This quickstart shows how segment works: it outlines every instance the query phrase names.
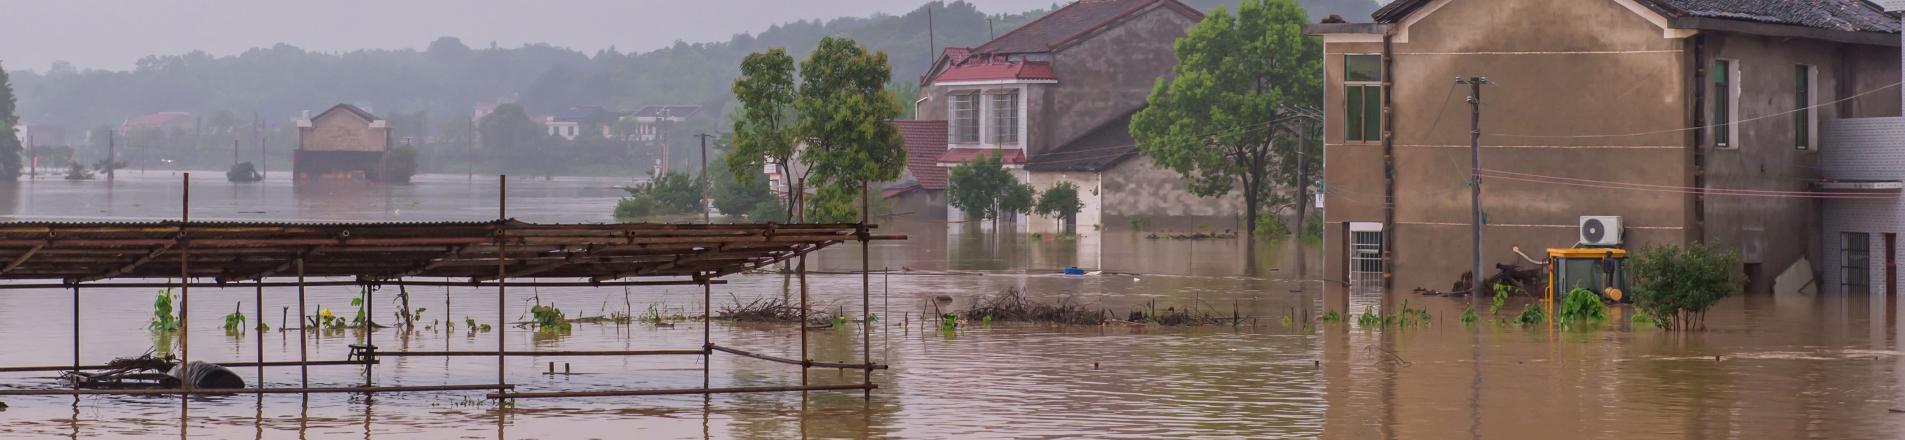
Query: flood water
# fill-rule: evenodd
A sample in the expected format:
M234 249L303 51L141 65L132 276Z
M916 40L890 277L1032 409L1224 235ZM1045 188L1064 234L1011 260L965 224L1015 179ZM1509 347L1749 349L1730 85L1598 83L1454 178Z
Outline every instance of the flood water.
M475 391L378 394L240 395L193 398L90 396L0 397L0 438L188 437L193 438L1040 438L1897 438L1905 434L1896 315L1882 299L1842 297L1731 297L1708 315L1711 331L1684 335L1631 327L1623 317L1596 331L1459 325L1460 300L1398 296L1433 312L1433 325L1373 331L1346 324L1284 325L1279 318L1320 314L1320 283L1294 274L1295 245L1260 242L1251 253L1242 242L1151 240L1130 231L1089 232L1077 241L997 234L938 223L898 220L881 231L909 234L909 242L874 244L872 266L894 271L872 277L870 312L880 317L871 345L873 361L892 365L876 374L870 400L859 391L519 400L501 409ZM282 180L236 186L207 171L192 182L192 218L381 221L483 220L496 218L497 179L425 175L409 186L339 185L296 188ZM174 219L179 215L179 177L156 171L142 176L128 171L114 182L41 180L0 188L0 215L23 220ZM1047 302L1068 301L1117 314L1152 305L1255 317L1240 326L1179 328L978 323L947 333L920 318L1010 288ZM319 332L309 340L311 359L342 360L351 344L367 338L383 350L495 350L495 333L470 333L463 319L497 323L494 290L408 288L410 305L430 321L455 321L457 328ZM520 391L699 387L703 368L700 356L511 357L505 379ZM221 316L236 306L251 315L253 289L193 289L192 357L216 361L252 361L262 337L266 360L297 360L300 340L281 330L283 309L297 307L291 289L266 289L264 318L273 331L225 334ZM72 291L0 291L0 366L60 365L72 362ZM94 289L82 292L81 362L92 365L170 344L146 331L154 291ZM509 289L507 321L524 319L531 300L555 304L574 316L625 310L700 313L700 287ZM502 327L510 350L699 349L703 330L697 320L667 326L579 324L566 336ZM511 180L508 215L534 222L604 222L620 192L618 179ZM491 384L497 380L495 358L386 358L367 373L377 385ZM840 245L812 257L811 295L817 309L857 314L862 306L858 247ZM800 334L792 325L714 322L715 343L797 358ZM718 354L709 366L714 387L800 384L799 367ZM863 342L857 325L808 332L815 361L860 362ZM717 305L788 294L782 276L738 275L713 290ZM317 366L310 369L311 386L361 386L367 374L361 366ZM308 301L349 316L355 288L311 288ZM0 373L0 388L58 388L54 373ZM813 384L858 384L860 373L815 368L808 376ZM392 323L396 292L386 287L371 300L377 321ZM266 386L298 386L298 368L267 368ZM1055 274L1072 264L1118 274L1067 278ZM576 374L545 374L551 362ZM251 382L257 370L237 368Z

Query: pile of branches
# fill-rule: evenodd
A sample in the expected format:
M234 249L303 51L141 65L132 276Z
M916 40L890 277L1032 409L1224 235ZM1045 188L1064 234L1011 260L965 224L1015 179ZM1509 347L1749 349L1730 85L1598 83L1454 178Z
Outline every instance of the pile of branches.
M801 312L799 304L792 304L783 298L764 297L743 303L737 298L733 298L733 303L724 306L715 314L716 319L739 321L778 322L800 322ZM834 314L821 310L809 310L807 314L810 322L831 322Z
M1485 279L1482 284L1489 293L1493 291L1492 286L1499 284L1507 284L1528 295L1533 295L1537 292L1545 291L1545 274L1542 268L1523 269L1517 264L1501 264L1496 264L1497 273ZM1418 294L1436 296L1464 297L1473 291L1473 280L1474 276L1472 271L1464 271L1449 291L1440 291L1423 288L1418 288L1413 291Z
M1122 321L1108 311L1090 309L1075 303L1068 296L1055 303L1045 303L1028 300L1020 289L1013 287L998 294L979 297L968 309L956 313L957 317L967 322L1002 321L1076 325L1137 324L1152 324L1170 326L1211 325L1225 324L1229 318L1219 318L1209 313L1171 307L1159 310L1155 301L1148 303L1143 309L1130 311Z
M967 310L958 313L961 317L970 321L986 320L1032 322L1064 324L1097 325L1107 322L1106 314L1100 311L1090 310L1071 302L1069 298L1061 299L1057 304L1045 304L1028 301L1022 291L1014 286L998 294L979 297Z

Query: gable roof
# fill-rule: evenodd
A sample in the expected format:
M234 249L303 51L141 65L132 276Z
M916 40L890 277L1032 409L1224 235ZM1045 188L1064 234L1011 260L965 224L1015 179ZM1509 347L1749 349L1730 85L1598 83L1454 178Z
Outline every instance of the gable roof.
M378 121L381 119L362 109L350 104L337 104L337 105L311 118L312 121L320 119L334 112L341 111L346 111L355 115L367 121L372 122Z
M1899 33L1901 28L1899 21L1891 17L1880 8L1864 0L1634 0L1670 19L1685 18L1704 18L1799 26L1820 29L1851 32ZM1395 0L1371 15L1378 23L1395 23L1434 0Z
M692 105L653 105L640 108L630 115L636 117L651 118L661 117L665 112L669 117L680 118L686 118L698 112L701 107Z
M947 186L947 169L938 165L938 158L947 151L947 121L897 120L892 122L900 132L906 152L906 168L924 189L933 190L944 190Z
M1044 62L1017 60L1009 60L1002 56L974 58L962 63L956 63L945 68L929 79L928 83L956 81L1020 80L1023 81L1056 81L1058 77L1049 62Z
M1202 13L1176 0L1076 0L971 50L974 52L1002 54L1044 52L1055 49L1120 19L1155 5L1170 8L1194 19L1202 19Z
M1135 141L1129 134L1130 121L1137 109L1110 120L1057 148L1034 155L1026 162L1025 169L1029 171L1047 171L1070 172L1075 171L1100 172L1137 155Z

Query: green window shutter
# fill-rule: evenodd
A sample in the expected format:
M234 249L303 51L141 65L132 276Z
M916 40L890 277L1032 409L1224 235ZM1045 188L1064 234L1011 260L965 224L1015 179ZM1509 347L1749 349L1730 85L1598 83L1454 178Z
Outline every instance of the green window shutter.
M1349 141L1358 141L1365 140L1362 134L1363 126L1363 95L1361 86L1348 86L1346 90L1346 108L1345 139Z
M1381 109L1381 86L1365 86L1364 98L1365 102L1364 108L1365 114L1363 118L1365 140L1374 141L1381 140L1381 128L1382 124Z

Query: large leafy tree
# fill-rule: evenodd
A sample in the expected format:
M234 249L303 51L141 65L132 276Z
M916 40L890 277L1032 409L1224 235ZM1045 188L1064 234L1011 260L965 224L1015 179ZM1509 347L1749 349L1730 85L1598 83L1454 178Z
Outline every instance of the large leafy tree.
M739 182L751 182L766 163L772 162L782 179L782 192L788 196L786 218L798 221L799 207L803 205L807 169L794 169L792 160L797 154L798 135L793 106L795 98L794 61L783 49L776 48L746 56L741 64L741 75L733 84L733 92L740 104L733 121L732 148L724 160L733 178Z
M521 106L512 103L498 106L495 110L478 121L477 129L483 148L507 170L531 172L547 175L552 173L557 158L547 154L546 147L553 143L544 126L531 120Z
M1076 216L1083 208L1083 204L1078 195L1077 186L1066 180L1047 189L1040 194L1033 210L1042 215L1053 217L1062 225L1068 228L1074 225Z
M20 174L23 148L19 140L15 135L14 128L18 123L18 117L15 111L15 100L10 81L3 66L0 66L0 180L16 180Z
M1259 213L1301 199L1294 177L1299 149L1312 149L1302 141L1300 122L1310 113L1299 109L1320 97L1321 42L1302 33L1306 13L1294 0L1243 0L1234 15L1224 8L1213 10L1174 45L1178 61L1172 77L1158 80L1148 98L1149 105L1134 116L1130 130L1140 152L1157 164L1190 178L1192 193L1213 198L1241 189L1245 204L1247 226L1253 234Z
M901 112L893 93L886 88L892 74L885 52L870 52L850 39L828 37L822 39L817 49L800 67L801 84L794 100L798 132L805 147L800 154L800 161L807 166L816 184L832 188L837 193L853 193L856 188L863 198L870 197L867 187L871 182L896 179L903 169L906 154L897 128L890 123Z
M1010 214L1024 213L1033 206L1033 190L1027 185L1020 183L1004 168L1000 156L982 155L950 169L948 175L947 203L961 210L969 218L977 220L992 220L996 226L998 220Z

